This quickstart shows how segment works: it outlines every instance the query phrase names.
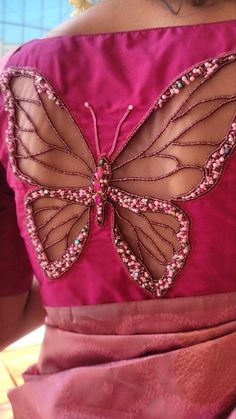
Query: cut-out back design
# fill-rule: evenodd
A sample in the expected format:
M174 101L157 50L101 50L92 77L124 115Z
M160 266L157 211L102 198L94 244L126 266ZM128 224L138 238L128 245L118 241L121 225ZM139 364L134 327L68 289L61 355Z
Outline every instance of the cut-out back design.
M129 105L117 126L113 142L107 155L102 154L97 127L96 112L87 101L88 115L93 123L97 155L95 159L73 118L50 84L36 71L29 69L8 68L2 75L1 86L9 119L6 137L13 171L21 180L35 186L34 190L28 193L25 203L28 230L42 268L49 279L59 278L78 259L90 234L91 207L95 206L97 223L102 228L105 220L107 200L113 208L113 233L114 247L135 283L159 298L172 286L177 275L184 266L190 249L189 236L190 221L187 215L178 207L178 202L195 199L211 190L219 179L225 162L231 154L236 142L236 111L235 54L228 54L196 65L172 83L153 105L145 120L141 121L127 140L122 150L117 151L116 145L121 127L131 111L135 112L135 107Z

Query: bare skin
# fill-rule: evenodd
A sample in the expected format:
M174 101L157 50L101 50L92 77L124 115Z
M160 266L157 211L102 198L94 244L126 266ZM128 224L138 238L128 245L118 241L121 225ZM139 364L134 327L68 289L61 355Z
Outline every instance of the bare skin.
M194 7L189 4L184 2L178 15L172 14L159 0L103 0L80 15L72 19L67 21L50 32L47 36L52 36L82 33L86 34L91 33L124 31L157 27L163 27L183 25L189 25L202 23L215 22L236 19L236 4L234 0L218 0L215 4L202 7ZM174 1L168 0L176 11L180 2L179 0Z
M227 0L217 1L213 6L197 7L193 7L185 3L178 15L173 15L162 3L157 0L101 0L100 3L94 6L90 9L79 16L69 20L56 28L49 33L46 37L66 35L111 32L115 32L149 28L196 24L212 22L217 22L236 19L236 5L235 0ZM4 348L17 339L43 324L46 313L40 300L38 283L34 281L33 286L30 292L12 296L0 298L0 350ZM177 10L180 0L172 1L173 9Z

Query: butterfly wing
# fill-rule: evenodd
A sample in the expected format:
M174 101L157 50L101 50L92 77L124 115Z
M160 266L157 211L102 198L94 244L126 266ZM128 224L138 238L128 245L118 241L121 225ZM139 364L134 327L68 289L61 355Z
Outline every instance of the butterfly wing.
M236 138L236 66L235 62L236 56L231 54L202 63L183 74L169 86L157 101L155 107L144 122L136 131L120 153L113 159L109 196L115 208L114 227L124 246L126 246L125 252L115 247L132 276L136 275L139 284L149 291L160 296L174 283L174 279L184 264L189 250L189 219L178 207L178 201L192 200L212 189L219 179L225 162L231 154L235 146ZM132 260L138 265L136 270L130 269ZM123 257L124 253L128 253L129 257Z
M110 188L109 194L114 206L114 240L116 249L131 276L138 285L157 296L161 296L172 284L174 276L181 270L183 266L190 247L188 241L189 221L187 215L172 203L154 199L131 195L120 190Z
M26 213L27 227L32 242L36 250L39 262L44 272L48 278L53 279L60 277L77 260L83 249L87 239L89 231L90 217L90 208L86 200L86 190L79 190L77 193L63 190L45 190L37 190L28 194L26 201ZM84 196L81 196L81 191L84 191Z
M75 121L52 87L43 77L33 70L18 69L10 68L1 76L1 85L5 102L5 108L8 113L9 121L8 125L7 140L13 171L23 180L35 185L56 188L79 188L88 187L91 183L91 178L95 165L93 157Z
M91 181L95 165L93 157L77 125L69 112L50 84L39 74L32 70L10 68L3 73L1 80L1 86L5 103L5 108L8 114L8 122L7 141L12 169L18 178L38 188L29 193L26 199L27 224L29 233L37 254L39 262L47 276L52 279L58 277L71 266L81 253L89 232L89 222L91 198Z

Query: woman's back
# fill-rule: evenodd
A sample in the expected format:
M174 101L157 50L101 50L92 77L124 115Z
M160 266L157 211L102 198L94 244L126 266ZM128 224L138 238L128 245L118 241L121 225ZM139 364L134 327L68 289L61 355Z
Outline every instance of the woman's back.
M234 326L233 294L235 290L236 226L236 203L231 199L235 194L236 136L235 27L233 2L217 2L216 6L202 9L185 5L177 18L156 1L111 1L96 6L79 18L52 32L50 37L32 41L22 46L9 60L1 81L6 113L0 114L2 131L0 156L10 186L15 192L18 222L31 264L23 262L28 275L33 271L39 280L42 300L48 312L46 337L37 371L32 369L28 372L38 379L34 383L36 393L53 388L48 408L45 404L42 416L31 402L27 385L11 396L21 415L25 413L25 399L29 413L44 418L78 414L84 402L83 417L90 417L101 409L103 417L172 418L176 408L181 419L203 415L210 419L233 406L232 350L228 349ZM214 388L209 385L206 370L199 367L209 361L209 375L213 377L227 347L227 377L214 379ZM89 388L94 373L102 387L101 394L93 403L89 398ZM196 374L187 387L185 364L192 369L192 358ZM50 383L51 379L65 387L65 395L60 399L59 394ZM84 385L80 395L69 393L69 388L76 388L82 376ZM5 277L13 278L14 272L9 263L4 263ZM27 285L22 275L22 284L15 283L16 292ZM209 389L206 397L199 384L204 381ZM132 406L124 401L126 391L131 394ZM6 293L12 292L13 283L6 282ZM136 377L143 382L143 395L139 390ZM166 400L172 400L175 408L167 407ZM49 380L40 381L41 377L49 375ZM108 414L105 406L109 398ZM216 349L217 358L211 356ZM64 378L60 382L60 370ZM164 369L156 382L163 365Z
M4 94L9 115L13 107L12 123L9 127L8 147L11 155L11 165L16 175L12 179L12 188L18 191L17 198L18 221L29 252L34 271L40 283L44 303L48 305L74 305L137 300L160 297L166 294L173 297L212 294L234 290L235 271L230 262L236 257L235 234L235 207L230 198L235 190L234 167L235 162L234 141L229 145L234 134L235 88L234 21L190 25L113 33L64 35L29 42L11 57L8 64L11 68L3 81ZM28 236L25 230L25 214L19 209L26 206ZM227 217L219 224L224 214L224 206L228 207ZM228 278L222 282L223 274ZM221 242L216 240L221 234Z

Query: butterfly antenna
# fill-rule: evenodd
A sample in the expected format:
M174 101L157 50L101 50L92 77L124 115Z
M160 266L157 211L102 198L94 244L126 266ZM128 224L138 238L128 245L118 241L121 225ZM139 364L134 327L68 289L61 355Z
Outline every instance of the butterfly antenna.
M92 116L94 129L94 133L95 139L96 149L98 156L101 155L100 145L99 140L98 133L97 120L96 115L91 105L87 102L85 102L84 105L87 109L88 108Z
M116 129L115 135L113 141L112 146L108 154L109 158L111 156L115 149L119 135L122 126L129 114L133 109L133 105L129 105L123 116L119 122ZM96 146L96 150L98 155L101 155L101 151L100 146L98 134L97 119L96 115L93 108L92 107L88 102L83 103L87 109L88 108L92 116L94 129L95 142Z
M129 114L133 109L134 108L133 105L129 105L125 113L119 122L116 129L115 135L113 141L112 146L108 154L109 158L111 156L115 149L117 142L120 131L121 128L124 122L128 116Z

